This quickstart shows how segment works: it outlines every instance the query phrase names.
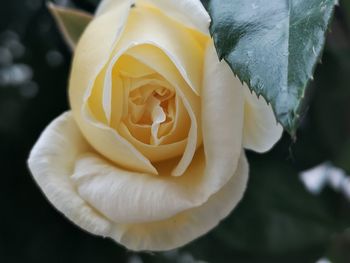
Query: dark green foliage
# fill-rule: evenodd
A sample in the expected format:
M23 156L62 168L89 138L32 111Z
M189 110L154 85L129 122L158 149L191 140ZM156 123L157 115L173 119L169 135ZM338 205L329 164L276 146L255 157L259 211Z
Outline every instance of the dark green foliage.
M291 0L287 1L275 0L268 1L264 0L209 0L204 2L212 18L212 23L210 28L220 59L225 59L231 67L234 73L256 93L263 96L271 103L276 115L277 119L290 134L294 136L300 117L301 104L305 94L305 90L312 77L315 66L319 59L322 51L329 22L331 18L336 0Z

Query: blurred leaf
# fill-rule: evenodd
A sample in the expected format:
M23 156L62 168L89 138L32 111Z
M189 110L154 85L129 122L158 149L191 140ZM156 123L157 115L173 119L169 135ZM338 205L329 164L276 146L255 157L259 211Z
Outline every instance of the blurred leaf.
M49 2L48 7L53 15L66 41L73 51L81 35L91 20L93 16L85 12L73 9L62 7L57 6Z
M345 12L347 16L346 19L347 17L348 24L350 27L350 1L348 0L342 0L341 2L341 6L343 7Z
M253 90L259 95L263 95L271 104L276 114L277 119L291 135L295 134L300 114L301 102L304 97L306 87L312 76L315 66L319 59L325 40L325 36L333 11L336 0L313 0L305 1L301 0L287 1L273 0L269 1L263 0L207 0L203 2L208 9L212 19L210 30L212 35L220 58L224 58L232 68L233 72Z
M328 256L332 261L334 263L349 263L350 261L350 253L349 249L350 245L350 230L348 229L342 233L333 237L331 246L330 247L328 252Z
M327 48L324 57L324 62L318 69L318 74L314 82L315 92L309 115L314 123L313 127L307 127L306 131L310 136L304 139L309 141L311 137L319 136L320 138L317 144L309 145L309 149L318 148L322 144L327 155L325 160L330 160L335 164L350 173L350 153L349 149L350 143L350 109L349 105L350 99L350 91L349 87L350 79L350 50L340 50L342 49L332 50ZM302 148L298 151L298 159L302 156L306 158L304 153L306 149ZM304 140L303 137L304 132L300 134L300 139Z
M238 209L205 239L196 242L185 248L198 258L210 262L228 263L233 262L237 263L272 262L289 262L314 263L323 256L333 234L341 231L350 224L350 213L342 213L343 204L350 211L349 207L339 195L329 190L325 191L321 196L311 195L303 186L294 167L286 162L278 162L273 159L260 158L262 160L255 160L251 158L251 175L246 194ZM212 244L216 244L214 250L209 249Z

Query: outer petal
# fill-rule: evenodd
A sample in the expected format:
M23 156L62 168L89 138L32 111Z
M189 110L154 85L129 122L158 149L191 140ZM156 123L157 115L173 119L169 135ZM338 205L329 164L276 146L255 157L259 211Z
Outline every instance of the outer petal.
M138 251L143 250L159 251L173 249L183 245L204 234L213 228L234 209L242 197L246 187L249 171L247 162L244 153L242 153L237 169L232 177L229 181L220 191L215 194L205 203L199 207L187 210L169 218L159 221L150 222L135 224L114 224L114 229L109 235L118 242L130 249ZM159 200L159 203L164 200Z
M242 144L243 118L244 99L242 91L240 87L232 84L235 80L235 78L226 62L219 60L212 41L208 46L206 56L204 76L202 96L202 128L205 153L208 160L214 160L221 163L221 165L213 166L208 165L208 169L212 169L210 174L218 174L225 175L233 173L238 161L240 155ZM217 180L228 180L226 176L218 176Z
M244 85L245 104L244 125L243 141L245 149L250 149L259 152L265 152L271 149L276 142L280 139L283 132L283 129L281 125L277 123L275 116L272 109L271 105L268 105L264 98L261 96L258 98L255 93L251 93L248 87ZM236 77L235 84L241 86L243 86Z
M207 12L199 0L176 0L178 1L170 0L133 0L133 3L140 4L150 4L156 6L162 10L166 14L174 19L190 28L193 28L205 34L209 35L209 30L210 18ZM96 17L104 13L114 5L125 0L103 0L99 6L96 12Z
M210 230L234 208L242 197L246 185L248 173L248 166L244 154L241 157L236 171L227 184L217 193L210 197L208 201L199 207L181 212L173 217L160 221L148 222L140 224L121 224L113 222L97 212L85 201L78 194L72 180L73 166L77 159L85 158L94 158L102 165L109 166L109 169L117 169L92 151L83 138L70 113L66 113L52 122L43 133L31 153L29 160L29 166L35 179L51 203L73 222L84 229L98 235L111 237L130 249L137 250L165 250L174 248L185 244ZM128 212L127 208L119 213ZM88 156L80 157L88 152ZM94 161L89 166L94 167ZM152 196L152 190L148 193Z
M76 192L75 187L71 178L77 157L83 152L90 151L89 146L83 138L74 121L71 113L65 113L50 124L43 133L31 152L28 162L29 167L35 180L51 203L62 213L76 224L86 230L95 234L106 236L111 230L112 224L87 204Z

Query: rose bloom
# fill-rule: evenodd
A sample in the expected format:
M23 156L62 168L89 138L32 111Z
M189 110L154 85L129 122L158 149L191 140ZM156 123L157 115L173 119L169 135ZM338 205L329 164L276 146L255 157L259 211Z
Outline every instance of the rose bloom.
M68 218L82 228L94 234L109 237L132 250L167 250L181 246L204 234L214 227L233 210L243 195L248 177L248 165L243 148L261 152L269 150L280 137L283 129L276 122L272 109L263 98L259 98L237 79L224 61L220 62L209 34L210 18L199 0L103 0L93 19L84 32L75 50L69 87L69 97L71 109L53 121L44 131L30 154L29 166L34 178L51 203Z

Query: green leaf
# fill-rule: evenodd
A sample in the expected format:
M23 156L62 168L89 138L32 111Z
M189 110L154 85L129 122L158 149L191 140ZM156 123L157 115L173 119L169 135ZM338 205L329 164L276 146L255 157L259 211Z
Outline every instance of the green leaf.
M220 59L225 59L233 71L243 82L247 83L251 90L265 97L267 101L271 103L277 119L290 134L294 137L300 115L301 104L305 94L305 90L312 77L315 66L319 60L325 41L325 37L337 0L222 0L203 0L203 4L207 7L212 20L210 31L214 40Z
M320 195L313 195L307 191L298 176L298 172L290 162L265 157L249 158L251 174L246 193L237 209L214 230L209 235L182 249L190 252L196 258L210 262L261 263L259 262L280 263L308 262L313 263L325 255L327 247L331 241L334 234L339 233L349 226L350 222L349 206L346 200L339 194L329 189L324 190ZM215 243L215 249L212 248Z
M53 4L49 2L48 7L55 19L58 25L60 30L69 46L74 50L75 47L80 38L81 35L93 17L92 15L82 11L68 8L64 7L60 7Z
M341 5L344 11L345 15L345 19L347 23L348 27L350 27L350 2L347 0L342 0L341 3Z
M332 242L332 243L327 254L327 258L331 259L331 262L338 263L349 263L350 255L349 246L350 248L350 230L348 229L342 233L334 236Z

